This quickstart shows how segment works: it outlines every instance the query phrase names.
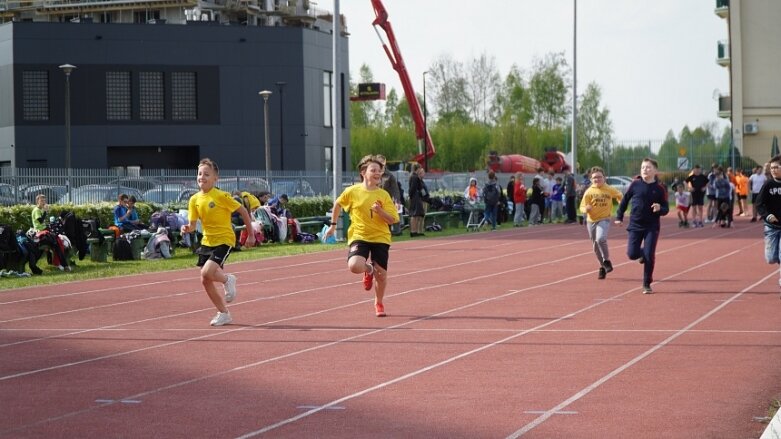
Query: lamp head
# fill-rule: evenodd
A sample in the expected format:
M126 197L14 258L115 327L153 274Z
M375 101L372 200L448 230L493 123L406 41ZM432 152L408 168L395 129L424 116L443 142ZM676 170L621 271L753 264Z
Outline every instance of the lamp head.
M264 90L258 93L266 102L272 93L272 92L268 90Z
M77 67L73 65L69 64L64 64L59 66L59 67L65 74L66 75L70 75L72 71L76 69Z

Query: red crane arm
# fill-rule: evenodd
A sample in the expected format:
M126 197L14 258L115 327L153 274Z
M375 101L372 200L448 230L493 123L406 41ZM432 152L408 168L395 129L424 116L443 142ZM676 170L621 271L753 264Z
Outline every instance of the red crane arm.
M422 112L411 82L394 34L391 24L388 20L388 14L381 0L371 0L376 17L372 24L374 27L393 68L399 75L412 118L415 124L416 136L419 143L425 143L425 153L419 146L419 152L413 159L422 164L429 158L433 157L436 152L435 148L429 134L426 129ZM382 28L387 37L390 48L385 42L376 27Z

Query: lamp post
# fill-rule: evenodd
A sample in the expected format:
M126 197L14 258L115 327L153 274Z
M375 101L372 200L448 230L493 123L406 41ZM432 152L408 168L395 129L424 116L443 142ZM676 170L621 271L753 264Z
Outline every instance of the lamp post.
M70 75L77 67L70 64L63 64L58 67L64 72L66 85L65 90L65 165L66 169L71 169L71 129L70 106Z
M280 170L284 170L284 122L283 99L283 88L288 83L280 81L281 82L275 82L278 88L280 100Z
M269 192L273 192L272 189L270 172L271 170L270 166L271 158L270 147L269 134L268 109L268 99L273 92L267 90L259 91L259 95L263 98L264 102L264 121L265 143L265 164L266 178L268 182L269 188Z
M427 117L426 94L426 75L429 71L423 71L423 108L424 130L424 170L428 173L428 138L429 136L427 128Z

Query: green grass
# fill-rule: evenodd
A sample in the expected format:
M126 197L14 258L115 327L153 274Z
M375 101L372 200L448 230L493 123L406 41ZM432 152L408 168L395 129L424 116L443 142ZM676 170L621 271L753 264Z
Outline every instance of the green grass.
M26 278L0 278L0 291L34 286L56 284L68 281L77 281L182 269L195 268L196 258L189 249L177 248L174 257L166 259L123 261L113 261L110 257L107 263L93 262L87 257L81 261L76 261L76 265L71 272L61 272L55 267L47 264L45 257L39 260L38 266L43 270L43 274ZM275 257L313 253L341 249L346 250L346 244L340 243L327 245L319 243L307 244L290 243L286 244L267 244L254 248L232 253L228 262L228 266L233 262L265 259ZM467 233L464 227L447 228L439 232L426 232L426 237L414 238L418 240L444 236L452 236ZM392 237L394 242L402 242L410 239L407 230L404 235ZM505 223L498 227L511 227L511 223Z

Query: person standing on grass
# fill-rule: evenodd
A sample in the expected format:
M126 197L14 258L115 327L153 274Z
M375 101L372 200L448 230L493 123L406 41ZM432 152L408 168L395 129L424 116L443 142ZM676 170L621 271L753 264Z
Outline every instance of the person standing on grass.
M374 155L367 155L360 160L358 167L361 178L361 182L346 188L333 203L330 226L326 233L326 237L333 235L342 209L349 212L351 224L347 232L348 249L348 268L352 273L363 274L363 288L368 291L375 287L375 316L380 317L386 316L383 300L387 284L387 274L391 236L389 225L399 222L399 215L389 194L380 187L385 162Z
M237 294L235 274L224 274L224 264L228 258L236 240L231 221L232 212L238 211L248 231L252 230L251 216L242 204L234 199L230 193L217 189L215 185L219 176L219 169L216 163L207 158L200 160L197 170L197 184L200 191L190 197L188 205L188 224L181 226L181 234L184 235L195 231L197 220L201 221L203 233L201 245L196 252L199 255L197 265L200 269L201 281L209 298L218 310L217 315L209 322L213 326L221 326L232 322L232 317L226 305L234 300ZM248 233L245 245L249 248L254 246L255 240L254 233ZM218 283L224 285L224 299L215 286Z
M643 282L642 287L644 295L653 293L651 286L653 279L653 273L655 262L655 251L660 232L660 218L669 212L669 207L666 187L656 179L658 171L657 161L646 157L642 162L640 176L633 181L628 188L618 208L615 224L622 225L625 211L631 206L629 224L627 228L628 236L627 255L630 260L637 260L644 265Z
M771 158L769 165L771 176L766 181L759 192L754 206L759 216L764 222L764 227L765 259L768 264L781 264L781 154ZM779 286L781 289L781 272L780 270L779 281Z
M593 247L594 252L600 265L598 273L598 279L605 279L607 273L614 271L610 260L607 240L614 199L620 203L623 196L620 191L605 183L605 178L603 169L599 167L592 167L590 174L591 185L585 192L581 201L580 210L586 217L587 231Z

